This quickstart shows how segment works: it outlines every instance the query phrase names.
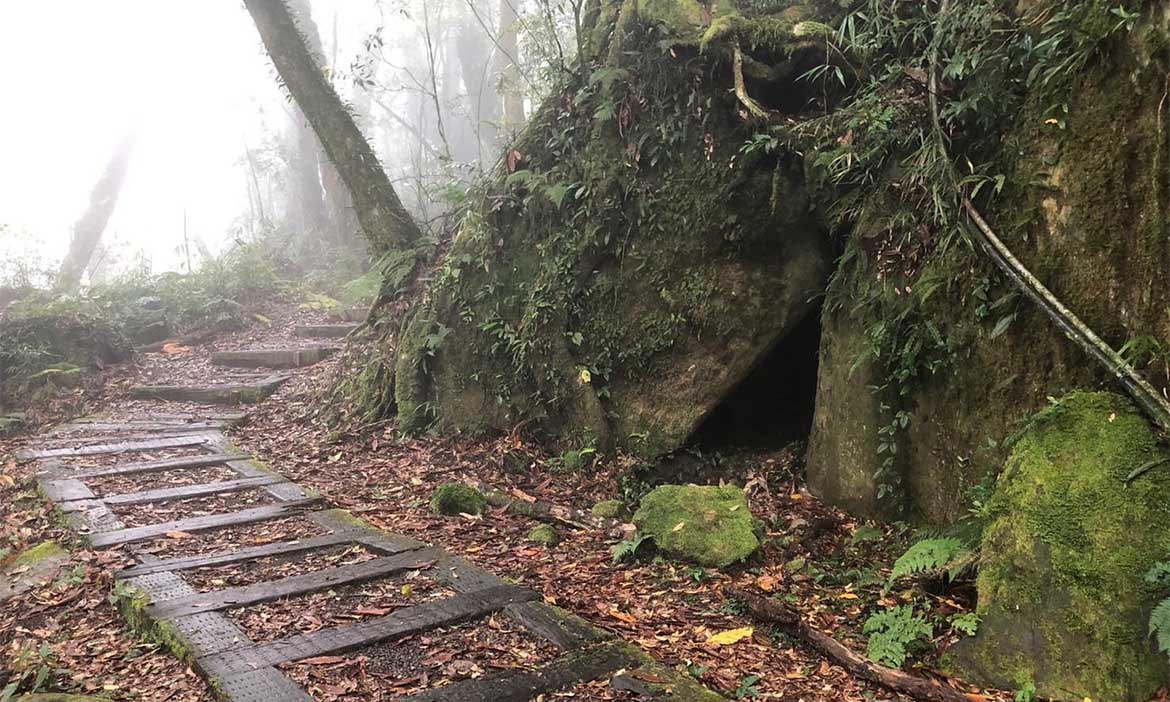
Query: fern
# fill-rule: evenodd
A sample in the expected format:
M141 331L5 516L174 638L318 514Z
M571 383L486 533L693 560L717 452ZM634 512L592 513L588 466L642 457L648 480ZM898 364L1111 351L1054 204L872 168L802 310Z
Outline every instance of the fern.
M1170 654L1170 597L1166 597L1156 606L1151 614L1149 622L1149 635L1155 638L1159 651ZM1170 588L1170 562L1156 562L1145 575L1145 581L1150 585L1160 589L1164 592Z
M612 549L613 562L617 563L635 558L638 550L650 537L642 535L636 535L615 545Z
M925 575L945 575L950 580L954 580L975 562L975 551L969 548L961 539L947 537L922 540L914 544L895 562L889 579L891 583L906 576Z
M868 635L867 655L872 660L890 667L899 668L905 663L908 653L907 647L923 638L930 638L933 634L933 626L922 617L914 614L913 606L903 605L870 616L863 626L863 632Z

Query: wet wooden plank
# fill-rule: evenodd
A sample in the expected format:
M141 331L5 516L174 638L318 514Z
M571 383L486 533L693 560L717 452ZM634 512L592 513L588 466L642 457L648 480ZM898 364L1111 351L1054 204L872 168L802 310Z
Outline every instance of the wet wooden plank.
M83 480L93 478L181 469L204 467L229 463L233 461L250 459L250 454L229 454L217 453L210 454L117 465L109 468L83 471L72 475L74 479Z
M244 478L236 480L216 482L119 494L103 497L102 501L109 505L131 505L180 499L186 499L240 491L287 481L280 475L267 475L258 477Z
M240 511L196 517L159 524L128 528L91 535L90 540L94 547L103 548L157 538L173 531L193 533L281 518L298 514L315 505L320 500L310 499L301 501L263 506Z
M260 349L216 352L211 354L211 363L220 366L244 368L299 368L313 365L322 361L337 351L338 347L330 346L311 346L313 347L294 348Z
M148 606L148 612L153 616L161 618L174 618L273 601L285 597L325 590L336 586L364 582L403 571L422 569L433 565L439 553L429 549L396 555L250 585L203 593Z
M271 643L227 651L200 661L201 666L216 675L221 676L322 655L346 652L368 645L409 634L458 623L483 616L512 604L531 600L539 596L534 591L506 585L458 595L444 600L426 603L396 611L384 617L292 636Z
M357 543L358 532L341 531L301 540L280 542L245 548L228 552L164 560L141 564L122 570L116 576L121 579L162 572L174 572L205 567L224 565L262 558L300 553L338 545Z
M253 383L233 383L201 386L187 385L162 385L140 386L131 388L130 393L133 397L213 404L254 404L262 401L271 395L285 382L290 378L286 374L268 377Z
M565 654L535 671L515 671L482 678L461 681L404 699L426 702L528 702L540 695L582 682L586 682L607 676L637 663L638 658L626 642L612 642Z
M73 447L65 447L46 449L23 449L15 453L18 459L39 459L59 457L87 456L163 449L196 446L209 443L210 437L203 433L136 441L121 441Z

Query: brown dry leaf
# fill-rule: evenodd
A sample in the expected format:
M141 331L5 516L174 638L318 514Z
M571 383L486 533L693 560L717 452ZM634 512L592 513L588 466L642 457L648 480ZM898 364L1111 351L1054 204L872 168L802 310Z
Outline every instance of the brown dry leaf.
M165 533L165 537L172 539L190 539L195 537L191 533L175 530L177 531L170 531Z

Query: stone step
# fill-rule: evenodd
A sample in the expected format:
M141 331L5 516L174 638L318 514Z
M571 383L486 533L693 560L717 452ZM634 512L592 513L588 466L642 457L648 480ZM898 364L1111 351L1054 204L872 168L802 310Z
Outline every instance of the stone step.
M230 405L259 403L271 395L290 377L286 375L272 375L252 383L235 383L200 386L176 385L153 385L132 387L130 392L134 398L159 399L172 401Z
M299 337L304 338L343 338L354 330L358 328L359 324L346 323L344 324L334 324L302 325L294 328L294 334Z
M215 352L211 354L211 363L220 366L243 368L300 368L310 366L320 362L339 350L334 346L313 346L315 347L295 348L254 349L247 350Z
M368 308L340 308L329 311L329 318L334 321L349 323L360 323L366 320L369 313Z

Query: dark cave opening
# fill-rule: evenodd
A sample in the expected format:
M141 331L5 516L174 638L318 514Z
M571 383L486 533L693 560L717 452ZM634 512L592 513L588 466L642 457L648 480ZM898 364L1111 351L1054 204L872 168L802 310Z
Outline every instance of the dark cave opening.
M768 354L704 421L692 436L691 445L704 451L734 448L765 449L779 448L795 441L806 441L811 429L815 404L821 325L820 313L812 313L804 320Z

